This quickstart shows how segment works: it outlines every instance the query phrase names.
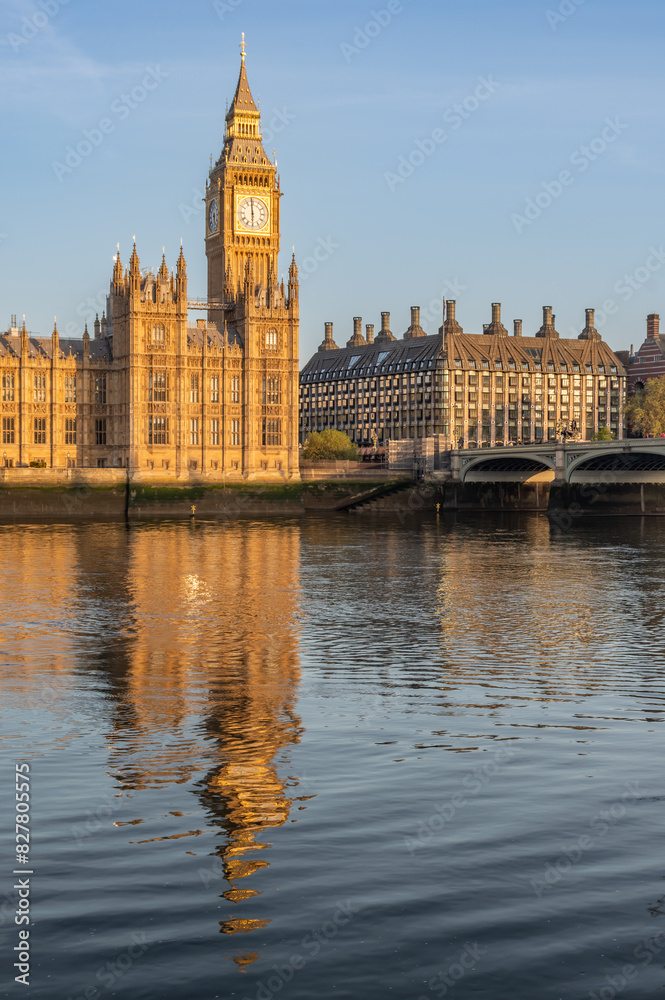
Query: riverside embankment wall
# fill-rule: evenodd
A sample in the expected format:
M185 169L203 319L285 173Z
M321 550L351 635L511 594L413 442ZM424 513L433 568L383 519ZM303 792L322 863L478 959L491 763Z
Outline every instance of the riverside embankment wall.
M224 485L207 483L148 482L130 478L121 470L78 470L62 471L21 469L0 471L0 521L42 520L116 520L183 519L194 515L201 518L228 519L247 517L294 516L345 509L353 502L376 497L400 484L400 480L383 475L352 478L317 478L300 482L275 484L237 483ZM388 510L404 515L438 509L442 512L465 512L528 511L546 513L556 524L583 516L644 515L665 515L665 483L596 483L567 485L556 483L464 483L440 480L420 483L395 495L389 504L375 504L375 511ZM339 470L328 470L328 474L339 475Z
M268 484L239 483L227 484L196 482L187 483L146 481L140 478L131 479L121 470L48 470L14 469L0 473L0 520L13 521L24 519L69 520L92 520L180 518L189 517L232 518L258 516L296 516L318 511L333 511L354 499L384 488L396 480L380 475L351 478L349 470L344 469L344 478L316 479L304 482Z

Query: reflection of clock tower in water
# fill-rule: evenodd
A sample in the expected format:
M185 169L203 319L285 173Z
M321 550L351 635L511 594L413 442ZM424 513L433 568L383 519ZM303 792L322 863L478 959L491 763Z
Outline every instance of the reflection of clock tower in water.
M270 161L263 147L260 113L253 99L247 79L243 36L242 64L235 96L226 117L226 132L223 151L209 178L206 196L206 251L208 259L208 302L226 301L244 286L247 262L252 261L254 289L276 285L280 236L280 189L275 167Z

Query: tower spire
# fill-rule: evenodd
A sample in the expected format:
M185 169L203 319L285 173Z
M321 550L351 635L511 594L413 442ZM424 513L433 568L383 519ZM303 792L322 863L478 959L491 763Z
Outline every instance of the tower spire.
M241 48L241 65L239 77L233 100L226 116L227 123L240 115L247 115L254 116L258 119L260 114L251 92L247 76L245 59L246 53L244 38L244 33Z

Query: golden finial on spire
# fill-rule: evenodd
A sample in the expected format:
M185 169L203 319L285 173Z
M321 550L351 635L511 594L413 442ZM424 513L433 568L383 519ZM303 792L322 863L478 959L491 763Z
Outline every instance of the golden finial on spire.
M245 63L246 49L245 34L243 31L242 35L241 50L241 54L242 62Z

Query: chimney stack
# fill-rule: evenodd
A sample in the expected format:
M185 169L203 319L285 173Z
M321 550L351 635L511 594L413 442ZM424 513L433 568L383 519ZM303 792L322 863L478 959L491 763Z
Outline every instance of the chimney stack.
M420 325L420 307L411 306L411 325L405 333L404 335L404 339L410 339L424 337L427 335Z
M376 339L376 342L383 343L396 341L395 337L390 330L390 312L382 312L381 317L382 315L381 329Z
M591 308L587 308L585 312L586 316L586 323L584 328L578 339L585 340L593 340L598 341L602 340L601 336L595 327L595 309Z
M374 324L366 324L366 340L368 344L374 344Z
M660 335L659 332L659 314L650 314L647 319L647 338L652 339L658 339Z
M522 338L522 331L523 321L520 319L515 319L514 322L514 337L518 338Z
M353 322L354 330L352 338L347 343L347 347L358 347L363 345L366 343L362 333L362 317L354 317Z
M337 350L338 348L333 339L333 322L325 322L325 338L323 344L320 344L319 351Z
M555 318L553 315L553 310L551 306L543 306L543 324L539 331L535 335L541 338L546 337L556 339L558 339L559 335L555 328Z
M485 335L502 336L508 336L508 332L501 322L501 303L492 303L492 320L490 324L484 325L483 331Z

